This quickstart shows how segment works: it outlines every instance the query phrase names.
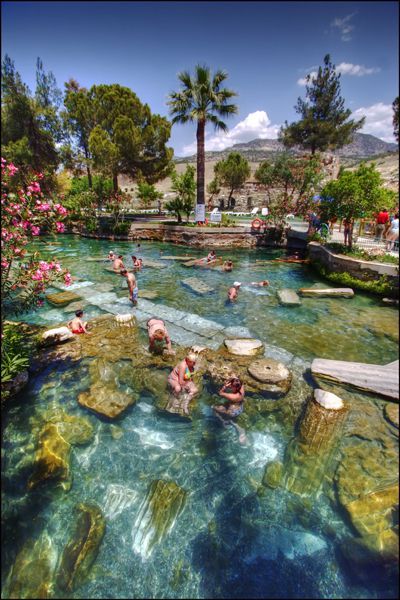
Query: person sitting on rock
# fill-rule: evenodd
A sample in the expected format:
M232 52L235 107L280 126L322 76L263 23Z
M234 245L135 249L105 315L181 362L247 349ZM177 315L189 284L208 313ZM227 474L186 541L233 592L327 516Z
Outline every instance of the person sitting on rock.
M231 302L237 299L238 295L238 292L240 288L241 284L240 282L234 282L233 286L230 287L228 291L228 300Z
M139 259L135 256L132 255L133 267L136 268L141 268L141 259Z
M120 255L114 259L113 266L113 270L116 272L120 272L121 269L125 269L125 267L123 263L123 257L124 256Z
M161 353L164 349L164 343L167 346L166 351L170 354L175 354L175 351L172 349L171 340L163 320L153 317L147 321L148 334L149 338L149 350L157 353Z
M226 399L228 401L223 405L215 405L212 407L216 414L222 421L224 425L233 425L239 433L239 441L243 444L246 440L246 438L244 430L231 420L242 413L244 408L245 394L244 386L241 380L237 376L233 376L227 380L219 391L219 395Z
M194 353L190 352L179 364L174 367L168 378L168 383L172 389L174 396L178 397L182 391L186 393L184 412L188 413L187 407L191 399L198 393L198 389L191 379L192 378L197 357Z
M121 276L126 277L127 281L129 292L130 299L133 303L135 305L137 304L138 294L138 289L135 276L134 274L129 272L124 268L120 271Z
M233 267L233 262L230 260L228 260L224 262L223 266L223 270L227 272L228 272L232 271Z
M69 329L71 329L72 333L77 334L90 333L87 329L87 322L83 322L82 320L83 314L83 310L77 310L75 313L75 317L70 321L69 321L67 325Z
M212 250L207 256L207 262L211 262L216 260L216 255L214 250Z
M256 282L251 282L251 284L249 285L260 287L268 286L269 285L269 281L267 280L262 280L264 281Z

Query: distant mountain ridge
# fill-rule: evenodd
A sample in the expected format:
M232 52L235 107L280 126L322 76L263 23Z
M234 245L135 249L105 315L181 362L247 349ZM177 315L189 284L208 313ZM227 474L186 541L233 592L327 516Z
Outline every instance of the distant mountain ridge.
M222 151L206 151L205 156L206 160L218 160L226 158L230 152L235 151L240 152L249 162L258 162L270 158L272 155L285 150L283 144L276 139L256 139L248 142L236 144ZM368 134L356 133L352 143L334 152L335 155L346 158L370 158L377 155L394 152L398 152L398 145L394 143L388 143L372 135ZM175 162L192 162L196 160L196 154L188 157L176 157ZM299 148L293 148L290 152L294 154L299 154L304 152Z

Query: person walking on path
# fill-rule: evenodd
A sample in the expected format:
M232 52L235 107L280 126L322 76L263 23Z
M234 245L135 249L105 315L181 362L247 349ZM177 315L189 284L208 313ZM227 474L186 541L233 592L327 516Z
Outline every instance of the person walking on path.
M389 214L386 208L383 209L383 210L379 212L377 216L376 221L375 240L377 241L381 241L383 233L385 229L385 226L389 219Z

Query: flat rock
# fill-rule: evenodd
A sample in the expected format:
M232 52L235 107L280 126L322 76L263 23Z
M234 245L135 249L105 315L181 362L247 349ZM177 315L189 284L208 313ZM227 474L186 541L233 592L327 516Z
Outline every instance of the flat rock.
M185 329L192 331L198 334L207 337L211 337L217 333L223 331L224 327L216 322L200 317L199 315L188 313L186 317L180 321L179 325Z
M224 343L229 353L232 354L242 356L254 356L260 354L264 352L264 344L260 340L254 339L234 339L230 340L226 339Z
M147 299L152 300L158 297L158 293L157 292L153 290L149 290L141 289L138 294L139 298L143 298Z
M75 336L69 328L65 326L56 328L45 331L42 335L42 341L47 345L58 344L75 338Z
M137 398L131 393L125 393L118 390L111 386L106 386L102 380L99 383L92 386L89 391L79 394L78 399L79 404L95 412L108 417L109 418L115 418L125 410L129 406L135 403Z
M165 255L159 257L161 258L159 259L163 260L182 261L187 262L190 258L190 256L163 256Z
M210 287L201 280L195 277L192 277L181 280L181 284L186 287L190 288L194 292L200 295L205 295L211 293L215 291L215 289Z
M394 305L398 306L399 304L399 300L391 298L383 298L382 301L383 302L386 304Z
M72 303L68 305L68 312L74 313L75 312L78 310L83 310L84 306L87 304L87 300L86 299L82 299L80 300Z
M307 297L339 297L350 298L354 296L354 291L350 288L301 288L299 291L300 295Z
M360 389L394 399L399 401L399 371L398 362L396 361L390 365L381 365L322 359L314 359L311 365L311 372L314 377L326 379L336 382L348 384Z
M148 259L143 259L143 267L156 268L166 268L169 266L168 265L162 262Z
M314 389L314 398L319 405L328 410L341 410L344 405L343 400L336 395L330 392L325 391L321 389Z
M69 291L62 292L51 294L46 295L46 299L52 304L56 306L63 306L80 299L80 296L79 296L73 292Z
M298 306L302 303L298 295L294 290L290 289L283 289L277 291L277 295L280 303L286 306Z
M284 364L272 359L261 358L251 363L248 368L248 371L251 376L258 381L264 384L268 384L268 390L273 392L280 391L285 392L289 389L291 381L291 373L287 367Z
M252 335L248 328L240 326L231 326L224 329L224 334L225 334L227 338L252 338Z

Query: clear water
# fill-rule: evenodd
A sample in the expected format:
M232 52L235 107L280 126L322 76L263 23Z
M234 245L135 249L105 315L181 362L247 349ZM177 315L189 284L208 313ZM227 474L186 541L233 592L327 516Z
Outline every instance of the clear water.
M398 597L395 579L358 578L339 556L338 540L353 534L330 500L323 494L311 502L306 514L297 499L281 489L257 494L267 462L282 459L294 429L282 410L260 413L259 421L248 433L248 445L239 445L234 428L222 428L212 414L210 398L214 390L206 383L190 424L169 417L157 411L154 397L146 393L114 423L83 410L76 402L77 395L89 387L88 359L73 366L64 364L41 371L15 401L3 425L3 574L5 578L18 550L27 539L47 534L56 556L62 550L75 504L95 500L106 514L106 532L89 579L73 592L70 598L347 598L369 598ZM390 307L382 307L378 299L358 292L354 299L304 299L301 308L284 308L276 300L276 289L326 285L312 270L299 265L256 266L255 260L277 257L282 251L221 251L223 256L234 260L234 273L184 268L179 262L168 262L168 269L144 269L138 276L139 289L156 290L160 296L153 302L193 313L226 326L243 326L267 344L283 348L297 379L290 393L299 406L311 391L303 376L305 363L317 357L384 364L397 359L398 312ZM25 489L31 466L25 459L38 439L35 424L43 422L51 410L59 407L73 415L86 415L96 430L95 440L86 447L73 446L71 460L73 486L67 493L47 485L28 493ZM129 266L131 254L159 261L160 251L167 255L203 256L204 251L158 243L141 242L141 247L127 242L113 242L58 236L61 244L42 252L43 257L56 257L76 276L85 281L111 284L118 296L127 297L126 281L105 271L103 263L85 261L87 257L107 256L109 249L120 251ZM155 479L172 480L188 492L185 508L168 535L154 549L149 558L133 543L138 512L150 485ZM71 311L47 306L34 313L23 315L23 321L40 324L57 323L71 318ZM180 278L197 276L216 290L212 297L197 296L179 283ZM244 282L236 305L226 306L226 290L235 279ZM111 494L123 491L126 503L120 511L111 508ZM250 289L244 283L268 278L271 285L265 290ZM104 306L88 306L84 317L90 318L106 311ZM329 528L335 528L336 536L329 535ZM380 399L368 399L379 406Z

